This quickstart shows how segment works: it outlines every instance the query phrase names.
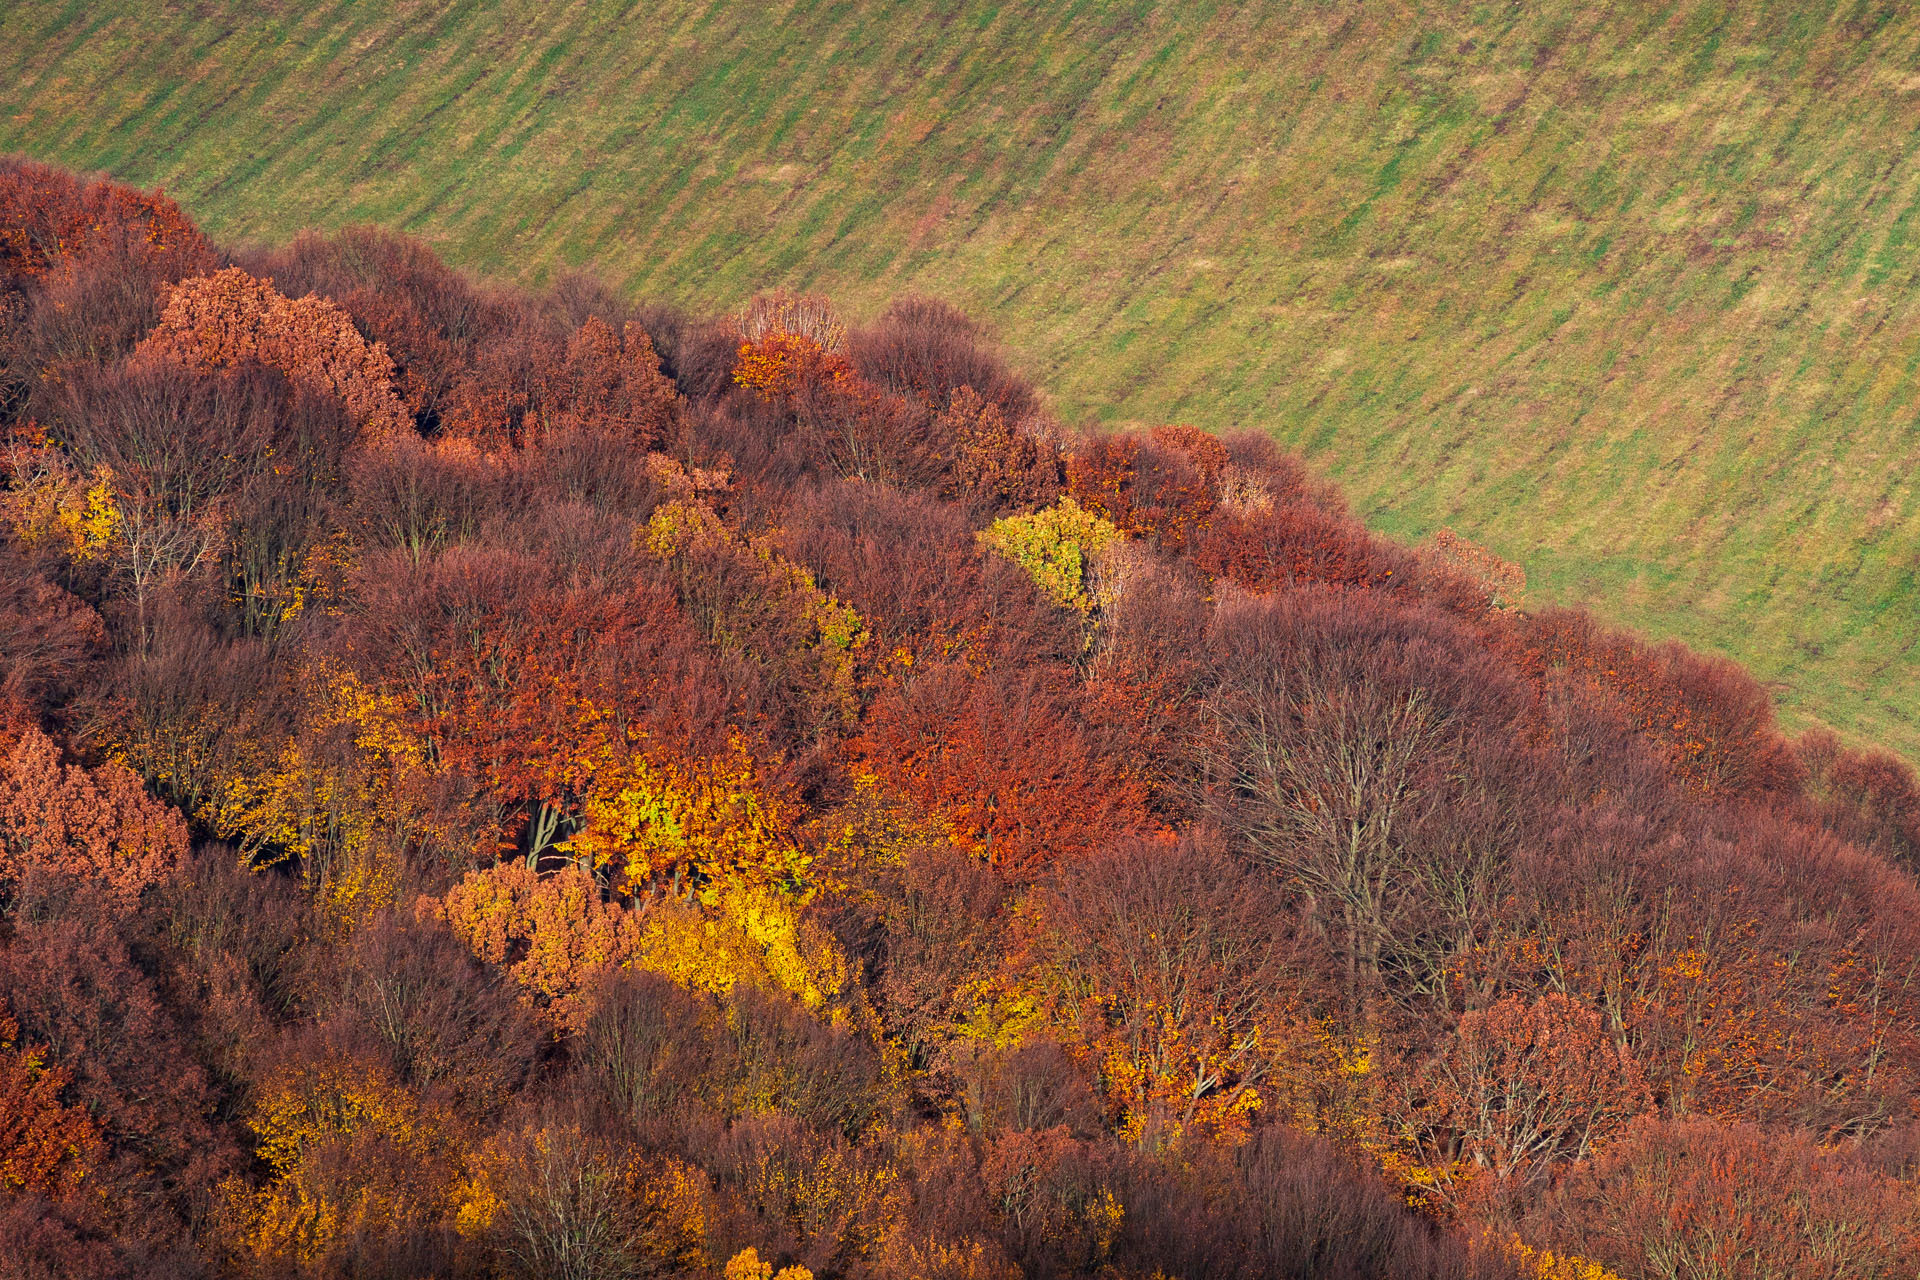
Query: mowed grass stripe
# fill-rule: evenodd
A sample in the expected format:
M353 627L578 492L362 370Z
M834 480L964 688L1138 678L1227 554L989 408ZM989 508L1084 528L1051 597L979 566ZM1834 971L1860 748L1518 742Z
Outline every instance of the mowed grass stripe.
M1920 699L1912 689L1920 519L1912 484L1920 359L1920 18L1901 6L1833 2L1368 6L836 0L760 4L298 3L249 8L0 0L0 146L169 188L219 237L276 240L303 226L373 220L423 233L464 266L535 281L581 265L637 293L717 308L775 283L830 291L861 312L904 290L933 290L985 315L1068 416L1267 429L1310 451L1382 528L1416 538L1445 522L1523 562L1543 594L1743 659L1777 688L1787 713L1920 754Z

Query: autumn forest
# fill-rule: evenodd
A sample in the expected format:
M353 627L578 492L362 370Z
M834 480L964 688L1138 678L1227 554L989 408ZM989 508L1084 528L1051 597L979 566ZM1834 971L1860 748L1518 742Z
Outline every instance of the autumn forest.
M859 323L821 298L769 291L730 316L642 305L576 276L534 293L463 277L416 240L365 227L264 248L213 245L167 197L23 160L0 161L0 1276L690 1278L721 1280L1362 1280L1808 1280L1915 1275L1920 1258L1920 788L1900 759L1776 725L1768 692L1738 667L1531 598L1520 570L1452 532L1406 547L1367 531L1328 484L1262 434L1079 431L1059 421L968 315L912 296Z

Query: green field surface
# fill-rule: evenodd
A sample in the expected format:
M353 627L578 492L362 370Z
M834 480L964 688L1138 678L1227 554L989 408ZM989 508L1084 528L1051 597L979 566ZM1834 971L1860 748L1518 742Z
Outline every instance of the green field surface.
M1438 4L927 2L473 4L0 0L0 147L166 189L222 241L277 240L302 227L374 222L417 233L475 272L534 281L577 266L643 295L716 309L774 284L827 292L860 317L904 291L943 295L982 317L1067 419L1260 428L1309 453L1378 528L1414 540L1445 524L1524 564L1539 600L1589 603L1608 618L1741 659L1775 690L1789 724L1819 722L1920 758L1914 643L1920 638L1920 432L1920 13L1894 3Z

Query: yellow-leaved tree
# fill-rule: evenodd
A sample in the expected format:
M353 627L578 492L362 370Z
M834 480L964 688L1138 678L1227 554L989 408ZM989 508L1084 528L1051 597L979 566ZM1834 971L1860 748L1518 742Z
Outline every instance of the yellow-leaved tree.
M723 1272L723 1280L813 1280L813 1273L803 1266L795 1265L782 1268L776 1272L771 1262L764 1261L759 1257L757 1249L749 1247L729 1260Z
M635 967L660 974L688 989L722 997L744 982L787 993L817 1015L839 1025L859 1016L864 1008L850 962L828 931L803 917L792 897L766 886L725 885L708 905L697 900L662 900L635 906L606 901L590 877L573 866L543 876L517 861L471 872L441 899L423 899L420 911L444 920L480 959L504 966L536 1009L558 1028L579 1029L591 1014L594 989L616 970Z
M535 1127L498 1135L476 1152L457 1196L454 1220L460 1234L487 1244L526 1275L659 1276L708 1274L707 1231L710 1194L704 1174L680 1160L628 1152L598 1133L573 1125Z
M710 758L688 757L651 741L595 770L584 798L582 830L557 847L594 871L611 875L622 892L635 897L694 889L711 903L726 884L776 884L796 891L803 888L810 860L792 835L798 806L786 792L769 780L737 732L723 752Z
M1112 522L1081 507L1072 497L1062 497L1052 506L1028 514L1009 516L996 520L978 535L979 542L1025 570L1052 601L1085 615L1092 613L1099 601L1090 587L1090 569L1095 556L1120 542L1123 535Z
M271 1177L257 1190L236 1178L222 1184L216 1231L240 1270L268 1272L284 1265L321 1263L337 1250L362 1247L367 1239L398 1238L447 1218L463 1159L450 1117L423 1103L373 1061L338 1053L281 1068L262 1082L246 1122Z

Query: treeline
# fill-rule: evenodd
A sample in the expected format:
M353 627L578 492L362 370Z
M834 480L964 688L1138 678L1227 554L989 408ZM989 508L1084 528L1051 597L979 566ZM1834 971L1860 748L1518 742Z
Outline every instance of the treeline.
M848 328L821 301L775 294L721 321L634 305L576 279L535 295L478 288L409 239L362 229L269 250L221 251L164 197L0 161L0 665L0 1275L865 1278L876 1280L1894 1276L1920 1268L1920 790L1901 762L1777 730L1766 695L1738 668L1527 602L1519 571L1451 534L1415 550L1374 537L1270 440L1182 429L1090 436L1060 426L963 315L920 299Z

